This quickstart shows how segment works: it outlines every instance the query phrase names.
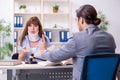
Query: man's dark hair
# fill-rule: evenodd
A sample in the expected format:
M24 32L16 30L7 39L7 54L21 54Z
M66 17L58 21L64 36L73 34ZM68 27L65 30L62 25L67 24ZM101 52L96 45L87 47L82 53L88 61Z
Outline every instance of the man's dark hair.
M85 20L87 24L91 24L98 25L100 24L101 20L100 18L97 18L97 14L96 10L93 6L89 5L84 5L82 6L78 9L76 11L76 15L78 18L79 19L81 17L83 17Z

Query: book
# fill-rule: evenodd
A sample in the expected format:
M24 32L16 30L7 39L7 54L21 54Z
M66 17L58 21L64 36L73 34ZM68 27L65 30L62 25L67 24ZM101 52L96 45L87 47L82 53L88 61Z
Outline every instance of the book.
M60 62L56 62L46 61L41 61L37 63L40 64L42 66L60 66L64 65Z
M22 64L22 61L16 60L0 60L0 66L13 66L17 65Z
M40 64L42 66L63 66L72 65L72 62L70 61L64 60L66 61L57 62L45 61L41 61L37 63Z
M72 65L73 64L72 61L68 61L66 60L61 62L63 63L61 64L66 65Z

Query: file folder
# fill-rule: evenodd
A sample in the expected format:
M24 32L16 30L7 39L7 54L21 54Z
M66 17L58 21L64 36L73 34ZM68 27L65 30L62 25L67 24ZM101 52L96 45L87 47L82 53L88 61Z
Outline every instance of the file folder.
M23 27L23 17L21 16L15 16L14 19L14 27Z
M52 42L52 35L51 31L45 31L45 35L49 38L50 42Z
M69 37L69 32L67 31L60 31L60 42L67 42Z
M14 31L14 42L17 42L18 32L16 31Z
M19 16L19 27L23 27L23 17L21 16Z

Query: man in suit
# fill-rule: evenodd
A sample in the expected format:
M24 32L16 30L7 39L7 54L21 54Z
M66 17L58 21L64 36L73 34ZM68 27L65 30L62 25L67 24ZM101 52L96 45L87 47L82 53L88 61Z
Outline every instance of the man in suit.
M116 46L113 38L112 35L99 29L100 28L96 26L99 25L101 21L98 17L97 19L97 13L94 7L90 5L84 5L77 9L76 14L76 19L78 26L79 32L75 33L70 37L68 41L65 45L58 49L54 50L51 51L47 50L46 45L45 38L44 40L44 35L42 36L43 40L43 42L41 46L40 47L41 53L42 51L40 58L42 58L51 61L55 62L65 60L71 58L73 59L73 80L80 80L81 78L81 74L82 70L83 60L86 55L93 54L107 53L115 53L115 50Z

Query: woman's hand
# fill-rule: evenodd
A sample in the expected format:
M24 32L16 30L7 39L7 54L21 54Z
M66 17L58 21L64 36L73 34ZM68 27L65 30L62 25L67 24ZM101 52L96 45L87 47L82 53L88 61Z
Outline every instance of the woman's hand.
M47 49L46 44L47 46L46 40L44 35L42 35L42 41L40 45L40 51L46 50Z
M19 52L19 58L18 56L19 60L24 61L26 57L26 53L31 51L27 48L26 47L22 47L24 48L20 51Z
M27 48L25 47L24 47L23 48L23 52L26 53L31 51Z

